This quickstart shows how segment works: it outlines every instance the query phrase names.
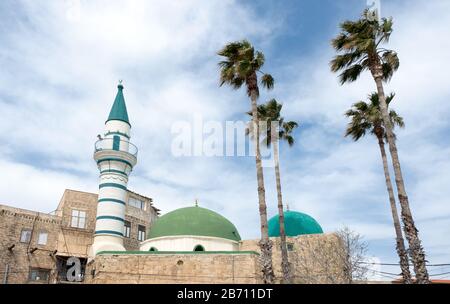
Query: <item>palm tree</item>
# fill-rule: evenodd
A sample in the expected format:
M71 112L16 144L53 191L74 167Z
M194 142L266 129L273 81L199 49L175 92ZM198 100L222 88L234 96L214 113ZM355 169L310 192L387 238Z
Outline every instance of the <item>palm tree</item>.
M261 69L265 62L265 58L262 52L258 51L255 52L254 47L246 40L229 43L217 53L225 59L219 62L220 70L220 86L226 84L230 85L233 89L238 89L245 85L247 90L247 94L250 98L251 102L251 109L253 116L253 124L256 132L254 141L255 151L258 191L258 197L260 218L261 230L261 239L259 243L261 253L262 273L264 283L273 283L274 275L272 264L272 244L268 237L267 210L265 199L265 191L259 139L259 123L257 111L257 100L259 96L258 78L257 73L262 73ZM272 89L274 85L274 80L271 75L263 73L260 82L262 86L268 89Z
M355 21L346 21L341 24L341 33L332 40L332 45L338 54L331 62L331 71L336 72L341 71L340 78L341 84L356 81L364 70L369 70L376 84L380 103L380 109L394 169L396 183L405 235L409 244L411 258L414 266L417 282L425 284L429 283L429 278L426 266L425 253L420 241L410 208L402 174L399 158L391 122L389 118L388 108L384 92L383 83L389 81L399 66L399 60L396 52L381 47L380 45L388 42L392 32L393 19L382 18L380 22L376 17L375 19L369 10L365 10L361 18Z
M385 148L385 141L386 134L381 115L378 94L373 92L369 97L369 103L362 101L354 104L352 108L345 113L347 117L351 118L345 136L351 136L356 142L368 132L369 132L377 137L382 159L386 183L394 225L396 236L396 248L400 261L400 266L404 283L411 284L411 275L409 269L409 265L408 256L406 251L399 218L393 189L389 171L387 158ZM394 110L390 110L389 115L392 126L404 127L403 118L398 115ZM388 106L395 96L392 92L386 99Z
M288 257L284 219L284 215L282 197L279 161L279 152L278 148L279 140L285 140L291 147L294 143L294 139L292 135L293 130L299 125L296 122L292 121L285 122L283 117L281 115L282 104L280 104L274 99L272 99L265 104L257 106L259 121L264 121L266 126L265 130L261 130L261 132L265 133L265 138L261 141L268 147L272 146L274 158L277 194L280 232L280 245L282 262L281 265L284 283L292 283L292 279ZM249 115L252 116L252 112L248 112ZM250 128L246 130L250 133Z

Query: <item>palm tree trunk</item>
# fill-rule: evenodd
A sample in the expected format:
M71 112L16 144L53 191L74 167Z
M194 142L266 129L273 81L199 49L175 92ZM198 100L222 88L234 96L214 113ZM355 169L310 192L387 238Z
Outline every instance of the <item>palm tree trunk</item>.
M408 256L406 251L399 218L393 189L389 171L388 167L388 163L382 134L377 134L378 142L380 149L382 158L385 177L386 185L389 196L389 198L394 226L396 234L396 249L400 259L400 267L402 272L402 276L405 284L411 284L411 273L410 275Z
M285 228L284 219L284 214L282 198L281 183L279 161L279 152L278 145L279 141L278 136L278 132L277 128L275 128L274 140L272 144L273 146L274 157L275 167L276 185L277 191L278 209L279 217L280 241L281 257L281 265L283 276L283 283L287 284L291 284L292 282L290 270L290 265L288 259L288 253L287 249Z
M415 225L409 205L409 201L407 196L401 169L399 158L391 123L388 112L388 107L386 102L382 80L383 74L381 66L379 65L372 70L372 74L377 86L378 96L379 94L380 105L383 121L386 131L388 143L394 169L395 178L399 200L401 208L401 214L404 226L404 232L409 244L409 252L414 266L414 270L416 275L417 283L422 284L426 284L430 283L426 266L425 253L418 235L418 231Z
M257 79L256 72L248 80L248 89L251 100L252 113L252 117L254 129L254 140L257 177L259 207L261 230L261 239L259 243L261 254L260 259L263 278L263 282L266 284L271 284L274 280L274 275L272 261L272 245L268 235L268 230L267 209L265 199L265 191L263 173L261 158L260 145L259 122L257 108L257 100L258 96Z

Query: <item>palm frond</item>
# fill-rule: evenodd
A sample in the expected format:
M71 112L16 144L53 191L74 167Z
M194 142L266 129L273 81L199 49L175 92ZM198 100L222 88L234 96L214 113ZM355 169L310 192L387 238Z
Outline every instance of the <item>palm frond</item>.
M289 146L293 146L295 142L295 141L293 137L289 135L290 136L286 136L285 139L288 143Z
M363 137L368 132L375 135L382 128L384 134L384 130L382 114L381 114L379 98L378 94L376 92L368 95L369 104L363 101L360 101L352 105L352 108L348 110L345 114L350 120L345 133L345 137L350 136L356 141ZM390 110L389 114L392 125L402 127L404 126L403 118L398 115L394 110ZM386 103L391 103L395 96L394 92L386 96Z
M283 117L281 115L282 104L277 102L276 99L272 99L267 102L258 106L257 109L258 113L259 121L266 124L260 128L260 133L264 135L264 140L260 142L269 147L274 139L272 138L275 134L279 140L283 140L287 141L290 146L294 144L294 139L292 135L294 129L298 127L298 123L294 121L285 122ZM253 116L251 111L246 112L249 116ZM249 132L252 133L252 128L250 128Z
M268 90L273 89L274 85L274 78L269 74L264 74L261 78L261 83L264 87L268 89Z
M397 71L399 67L399 59L397 53L391 50L386 50L388 51L384 51L381 56L382 62L387 64L391 67L393 71Z
M342 84L357 80L361 72L370 68L371 71L379 67L380 63L383 71L383 81L389 81L399 66L399 61L396 53L388 50L383 50L378 46L382 43L387 43L393 30L392 28L393 24L392 18L384 18L380 21L372 16L372 11L365 9L360 19L353 21L346 21L340 24L341 31L331 42L332 47L339 53L330 63L330 67L332 72L342 71L339 77Z
M359 77L361 75L362 71L366 69L367 68L363 66L358 64L355 64L346 69L339 75L340 83L343 84L348 82L352 82L356 81Z
M264 65L265 61L265 57L263 53L257 50L255 58L253 62L253 68L256 70L258 70Z
M349 66L358 61L361 61L361 59L364 59L364 53L357 51L353 52L347 53L344 54L335 56L333 60L330 63L331 69L334 73L340 70Z
M341 51L346 43L348 42L348 35L345 33L340 33L337 37L333 39L331 43L333 48L337 51Z
M244 79L239 77L234 77L233 79L229 81L230 86L234 89L236 90L241 88L244 83Z
M399 126L400 128L404 128L405 125L404 122L403 118L397 114L394 110L390 110L389 115L391 121L393 126Z
M395 97L395 93L393 92L390 93L390 94L386 96L386 101L387 105L389 105ZM378 98L378 93L377 96ZM375 92L374 94L376 94Z

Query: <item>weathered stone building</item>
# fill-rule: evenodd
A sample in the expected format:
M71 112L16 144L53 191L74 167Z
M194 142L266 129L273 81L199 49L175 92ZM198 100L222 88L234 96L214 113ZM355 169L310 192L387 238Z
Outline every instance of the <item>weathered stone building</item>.
M218 283L229 284L241 284L262 283L259 259L258 240L245 240L240 242L240 251L200 251L160 252L156 251L110 252L98 254L92 262L87 267L85 282L97 284L113 283L126 284L162 284L166 283L179 284L214 284ZM318 234L314 235L306 235L288 238L289 257L293 276L293 283L302 284L336 284L344 282L342 261L336 251L340 245L339 240L335 234ZM273 265L277 283L281 283L281 254L279 244L280 238L270 238L273 242Z
M93 242L96 214L97 194L66 189L55 212L48 214L0 205L0 272L4 283L67 283L68 258L77 257L81 262L82 277L80 282L89 283L255 283L261 283L261 272L259 266L259 253L258 240L238 240L235 250L213 251L215 244L210 245L204 236L197 236L197 241L204 245L203 251L157 251L141 250L151 238L151 224L158 218L159 210L154 206L150 198L128 191L126 211L126 221L124 225L124 244L127 251L119 252L101 252L88 262L90 248ZM339 239L333 234L312 234L288 237L289 258L295 283L342 283L342 264L335 252L339 245ZM278 237L271 237L273 244L273 264L277 282L281 281L281 255ZM182 222L172 224L193 237L194 232ZM206 226L200 234L215 233ZM204 226L190 214L190 223L197 223ZM293 224L289 221L287 227L292 230ZM307 228L301 226L302 232ZM174 240L175 248L178 241ZM157 239L162 239L159 233Z
M56 210L50 214L43 213L0 205L0 272L4 283L28 283L38 282L50 283L67 282L67 258L76 257L80 260L84 277L84 269L88 259L89 251L93 241L97 207L97 194L71 190L66 189ZM145 232L158 215L159 211L152 205L152 199L127 190L127 201L124 228L124 245L127 250L138 250L140 241L145 240Z
M111 283L120 284L167 284L211 284L224 283L233 284L260 283L260 274L258 264L258 255L254 252L194 252L150 252L136 251L131 252L99 253L91 264L89 264L85 282L97 284Z

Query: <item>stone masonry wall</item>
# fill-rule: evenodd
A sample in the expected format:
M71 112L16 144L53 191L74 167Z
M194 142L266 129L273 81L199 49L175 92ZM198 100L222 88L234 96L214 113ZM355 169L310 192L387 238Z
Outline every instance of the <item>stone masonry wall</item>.
M288 257L291 267L291 272L293 276L293 283L308 284L338 284L344 282L344 272L342 256L338 254L342 248L337 235L332 233L326 234L305 235L287 238L287 242L291 250L288 250ZM272 254L274 273L275 271L276 282L280 283L282 278L281 263L280 237L270 239L273 243ZM241 244L240 250L248 250L260 252L258 245L259 240L244 240Z
M50 282L55 275L55 259L51 254L56 247L61 222L60 218L55 216L33 212L17 208L0 205L0 272L2 281L5 277L6 265L10 265L7 278L7 283L27 283L29 279L30 268L36 268L50 270ZM21 233L23 229L31 229L32 233L30 242L20 242ZM48 233L47 243L44 245L38 245L38 237L40 232L44 232ZM41 283L46 283L46 280Z
M157 254L144 253L142 254L104 254L96 256L95 260L89 264L86 272L85 283L92 284L118 283L123 284L148 283L160 283L183 284L190 283L194 284L219 283L236 283L240 284L253 283L260 283L258 272L258 255L254 253L218 253L166 254L161 253Z
M93 235L95 227L95 223L97 200L97 194L71 190L66 190L59 204L55 215L44 214L34 211L0 205L0 280L4 279L6 270L8 265L7 283L29 283L30 268L38 268L50 271L49 279L39 283L53 283L57 281L57 257L68 257L73 256L81 258L87 258L90 247L93 241ZM148 226L157 216L158 209L153 207L150 199L129 191L133 197L137 197L147 202L146 211L127 205L126 219L130 221L132 225L130 238L125 238L124 243L127 250L138 250L137 229L138 225ZM71 213L73 209L86 212L86 228L79 228L71 227ZM21 233L22 229L30 229L34 232L29 243L20 242ZM47 245L38 245L37 241L41 231L48 233Z
M259 265L259 255L255 253L251 254L246 252L259 251L258 240L244 240L241 244L242 253L195 253L191 254L141 253L110 254L98 255L88 267L85 282L93 284L102 283L217 283L261 283L261 273ZM343 268L340 256L335 253L339 251L340 242L335 234L322 234L318 235L310 235L288 238L289 249L289 259L295 283L312 284L336 284L343 283ZM281 270L280 238L270 238L273 242L273 264L277 283L281 282L282 275Z

